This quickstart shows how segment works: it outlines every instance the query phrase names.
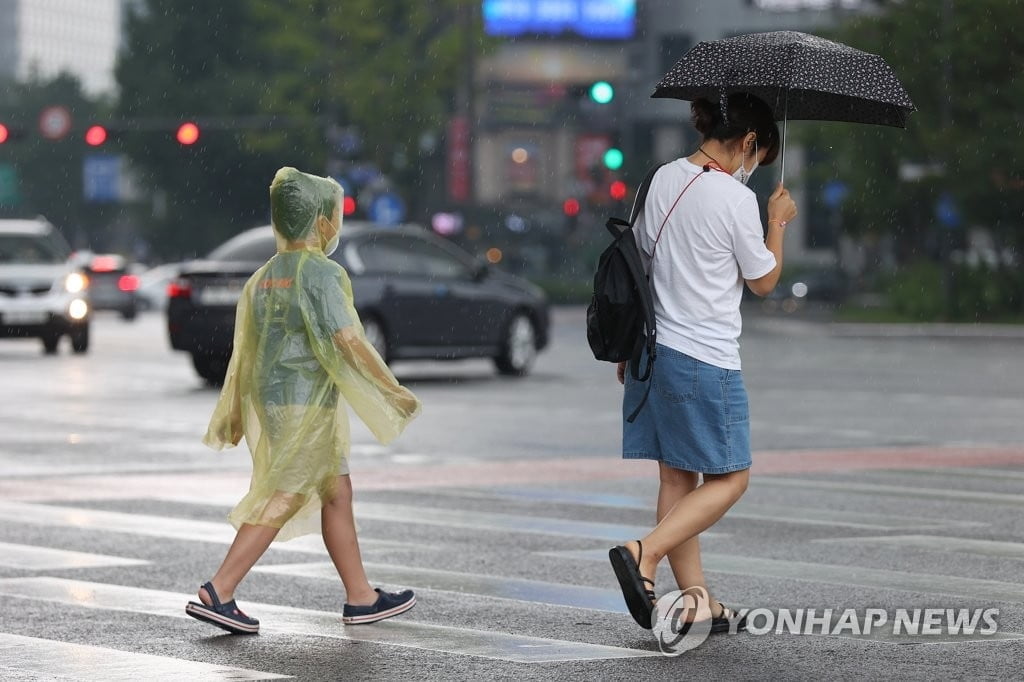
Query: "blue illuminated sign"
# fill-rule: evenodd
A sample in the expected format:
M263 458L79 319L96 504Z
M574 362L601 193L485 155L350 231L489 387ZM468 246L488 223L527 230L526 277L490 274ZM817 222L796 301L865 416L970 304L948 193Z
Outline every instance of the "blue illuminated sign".
M515 36L534 34L558 35L564 33L572 33L591 39L619 40L632 38L635 30L636 0L483 0L483 15L486 34L494 36Z

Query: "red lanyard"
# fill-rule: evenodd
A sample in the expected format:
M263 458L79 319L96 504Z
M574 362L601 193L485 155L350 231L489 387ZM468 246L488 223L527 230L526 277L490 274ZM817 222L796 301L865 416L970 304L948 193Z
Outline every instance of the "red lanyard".
M695 181L709 171L714 170L721 172L727 172L716 162L712 161L702 167L702 171L689 181L680 193L667 214L659 228L651 258L651 263L653 268L653 262L661 236L669 218L675 209L684 194Z

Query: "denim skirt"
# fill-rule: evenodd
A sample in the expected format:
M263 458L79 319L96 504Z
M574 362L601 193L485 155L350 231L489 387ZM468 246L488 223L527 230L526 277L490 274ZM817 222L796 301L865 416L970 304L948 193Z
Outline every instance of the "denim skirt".
M634 380L627 371L623 405L623 459L655 459L679 470L713 474L742 470L751 467L749 415L748 398L740 371L720 368L700 361L683 353L659 344L648 399L632 424L626 420L643 398L648 383Z

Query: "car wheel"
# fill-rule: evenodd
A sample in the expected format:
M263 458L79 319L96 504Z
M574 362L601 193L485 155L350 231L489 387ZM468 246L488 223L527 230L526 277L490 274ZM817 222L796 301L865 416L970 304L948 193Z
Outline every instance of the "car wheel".
M198 375L211 385L220 385L224 383L228 363L225 359L219 356L215 356L200 354L193 354L192 357L194 368Z
M45 354L49 355L53 355L57 353L61 335L54 332L46 332L41 338Z
M386 333L383 326L377 318L372 316L367 316L362 322L365 336L370 344L377 352L386 363L388 359L388 343Z
M501 374L511 376L524 376L530 372L537 355L536 332L534 322L526 312L516 312L508 323L502 343L502 353L494 358L496 367Z
M134 306L133 308L123 310L121 313L122 318L126 321L131 321L135 319L137 315L137 310Z
M82 354L86 353L89 347L90 335L89 325L83 325L73 329L70 336L72 351L77 354Z

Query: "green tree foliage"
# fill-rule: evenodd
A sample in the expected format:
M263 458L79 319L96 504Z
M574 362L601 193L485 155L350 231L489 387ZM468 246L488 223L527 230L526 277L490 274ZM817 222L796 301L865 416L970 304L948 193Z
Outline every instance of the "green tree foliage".
M126 146L145 187L166 193L166 216L151 225L155 243L167 254L197 254L231 234L268 219L267 187L275 169L285 164L324 174L329 154L325 133L330 125L356 127L363 140L362 158L409 185L420 179L405 163L415 158L417 141L424 131L438 128L451 108L467 34L456 19L468 0L439 0L431 3L403 0L380 3L373 0L231 0L183 5L173 0L148 0L127 15L125 46L116 70L121 93L118 113L125 121L146 122L147 129L125 134ZM174 125L189 118L200 122L203 135L195 146L183 149L173 139Z
M922 254L924 245L941 233L935 215L935 203L944 192L953 196L960 208L965 224L991 227L1003 243L1021 245L1024 240L1024 148L1021 144L1021 113L1024 109L1024 82L1019 65L1024 58L1024 32L1016 30L1024 3L1019 0L908 0L890 3L884 12L843 25L832 37L865 51L883 55L904 84L919 111L911 115L906 131L870 126L823 124L810 128L811 145L829 155L833 162L818 171L846 182L852 190L844 206L844 229L854 233L894 233L902 246L901 256L908 259ZM900 180L900 166L908 163L940 166L942 173L914 181Z
M16 168L18 203L0 206L0 217L32 217L42 214L79 246L84 246L92 233L99 230L107 218L105 208L84 203L82 169L84 156L92 151L82 142L82 134L88 125L106 117L107 109L103 104L85 96L77 79L66 74L47 80L33 79L20 83L2 83L3 96L0 100L0 121L11 129L12 138L0 147L0 163L11 164ZM72 130L60 140L44 139L39 130L39 118L44 109L55 105L63 106L71 114Z

